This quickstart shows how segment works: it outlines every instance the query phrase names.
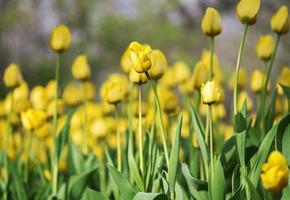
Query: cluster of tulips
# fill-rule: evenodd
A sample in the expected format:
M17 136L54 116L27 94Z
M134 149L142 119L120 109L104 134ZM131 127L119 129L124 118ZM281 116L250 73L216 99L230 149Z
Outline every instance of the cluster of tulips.
M261 36L257 42L256 49L257 56L265 66L252 72L251 81L247 81L248 76L241 63L248 30L257 20L260 7L260 0L240 0L236 8L237 15L244 28L237 59L236 69L227 82L214 49L215 37L222 33L222 18L215 8L207 8L201 22L202 31L209 39L209 50L204 50L192 69L186 63L179 61L170 66L163 52L158 49L153 49L147 44L131 42L122 55L120 65L124 73L113 73L103 82L99 89L100 101L96 101L96 88L91 79L91 69L86 55L78 55L72 63L71 70L74 81L60 89L61 73L60 75L61 59L70 48L71 36L69 28L64 25L57 26L52 32L50 42L51 48L56 54L55 78L45 85L37 85L30 89L28 84L23 78L20 67L16 64L10 64L6 69L3 76L4 83L9 91L5 98L0 101L0 194L3 199L109 199L138 200L169 199L173 200L190 199L288 199L290 191L288 184L290 155L289 147L290 141L290 67L284 66L275 84L270 84L270 76L280 39L288 32L289 24L288 9L283 5L271 18L271 29L275 34L275 40L271 34ZM232 108L225 103L225 95L233 92Z

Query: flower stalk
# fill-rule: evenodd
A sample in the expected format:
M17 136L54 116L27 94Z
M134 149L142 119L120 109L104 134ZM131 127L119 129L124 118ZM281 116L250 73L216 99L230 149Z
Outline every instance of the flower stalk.
M143 149L143 143L142 126L142 89L141 84L138 84L138 126L139 138L139 142L140 158L140 166L141 172L144 176L144 166Z

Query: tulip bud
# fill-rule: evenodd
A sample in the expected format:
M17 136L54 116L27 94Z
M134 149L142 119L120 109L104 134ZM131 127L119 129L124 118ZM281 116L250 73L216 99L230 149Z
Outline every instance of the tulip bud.
M7 65L9 66L5 69L3 78L5 86L9 88L14 88L20 85L20 84L23 80L20 68L19 67L19 66L13 63L9 65Z
M125 99L126 93L125 88L121 87L123 86L121 85L116 82L108 80L109 81L104 82L102 86L101 87L101 95L102 99L111 104L115 104Z
M152 50L151 54L150 52L150 57L151 65L150 74L153 79L159 79L165 72L167 68L167 61L165 56L162 51L158 50Z
M143 84L147 82L147 75L146 77L145 73L138 73L133 69L131 69L129 75L129 77L130 81L136 84Z
M254 93L259 93L262 89L264 86L264 75L260 70L256 70L252 73L251 82L251 88Z
M46 110L47 116L51 117L52 116L53 116L55 109L55 102L56 101L52 100L47 104ZM57 99L56 103L57 107L57 115L62 115L64 112L64 101L61 99Z
M71 44L71 35L70 31L68 27L64 25L60 25L53 29L53 30L51 34L50 45L52 50L58 53L60 53L69 49Z
M52 80L48 82L45 88L45 92L48 99L47 100L49 101L55 98L55 92L57 85L56 81L54 80Z
M42 109L43 111L46 107L48 102L48 99L45 92L45 88L41 86L36 86L36 88L35 86L31 92L30 97L31 102L33 107L37 109Z
M150 52L152 51L150 46L148 45L143 45L137 42L131 42L129 46L129 55L132 66L136 72L141 73L148 71L151 67L151 63L149 57Z
M281 6L278 11L272 16L271 21L271 29L275 32L280 35L286 34L288 32L289 28L289 21L288 10L286 6Z
M22 112L21 115L21 121L24 129L29 130L34 130L38 128L44 124L46 120L47 116L45 112L41 110L33 109L29 109L25 112Z
M279 77L279 83L285 86L290 87L290 67L286 66L285 65L282 69L281 73Z
M129 73L131 68L131 62L129 54L130 53L129 46L122 55L120 63L120 65L122 69L125 73Z
M207 8L205 13L202 19L201 25L202 31L205 35L212 37L219 35L222 31L222 26L221 17L219 13L216 9L210 7L208 8Z
M75 106L82 102L82 96L79 94L84 93L81 91L81 87L74 83L69 83L65 88L63 94L63 99L66 105L71 106Z
M72 74L75 79L81 81L87 81L91 76L91 72L90 67L87 60L87 56L84 55L80 55L76 57L72 65Z
M272 36L270 35L263 35L265 36L261 36L258 41L256 47L256 52L259 58L260 58L265 61L267 61L271 58L274 48L274 40Z
M255 24L257 20L257 15L260 8L260 0L240 0L236 8L236 12L239 19L242 24L246 24L251 25Z
M288 184L289 171L288 167L288 163L285 157L278 151L273 151L269 156L266 163L262 165L262 170L261 177L263 188L272 192L278 193L279 192Z
M195 89L200 89L202 85L203 84L207 82L208 78L208 69L205 63L201 61L198 61L195 65L193 75L193 79L194 85L193 85Z
M216 81L208 81L204 86L203 84L201 88L201 92L202 102L205 104L213 104L220 100L220 96L221 96L220 90L215 82Z

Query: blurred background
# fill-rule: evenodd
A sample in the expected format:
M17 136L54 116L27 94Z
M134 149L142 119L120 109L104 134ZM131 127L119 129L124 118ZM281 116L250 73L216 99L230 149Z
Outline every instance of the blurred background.
M216 50L220 63L226 74L230 74L235 66L240 39L242 32L242 27L235 14L235 6L239 0L148 0L144 1L130 0L21 0L0 0L0 67L1 77L6 66L13 62L20 65L25 78L31 86L38 84L44 84L54 77L54 70L56 55L50 50L49 39L52 28L62 23L70 27L73 37L71 49L63 56L62 69L62 79L64 84L72 79L70 68L74 57L81 53L88 55L93 73L94 82L98 84L105 79L107 74L113 71L120 71L119 63L121 55L130 42L134 40L149 44L154 48L158 48L164 51L170 64L178 60L185 61L190 67L194 67L194 63L204 49L208 47L208 39L201 33L200 21L206 7L213 6L222 13L224 32L217 37ZM249 72L257 68L261 68L265 65L256 57L255 46L259 36L270 32L270 17L282 4L290 5L289 0L263 0L258 19L258 23L250 28L246 43L245 54L242 61L242 65ZM274 68L272 78L276 78L283 65L289 65L290 36L288 34L282 38ZM6 95L2 80L0 86L1 96Z

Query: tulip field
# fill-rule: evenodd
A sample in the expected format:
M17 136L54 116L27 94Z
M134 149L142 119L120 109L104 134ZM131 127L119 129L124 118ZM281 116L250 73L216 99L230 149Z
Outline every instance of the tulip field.
M71 74L74 80L67 84L62 84L63 78L68 74L62 73L63 61L71 49L74 38L70 28L63 24L54 28L47 40L54 55L54 77L44 85L33 85L27 82L20 65L11 61L1 76L6 89L5 97L0 100L0 197L5 200L15 199L24 200L30 199L89 200L221 200L252 199L257 200L290 199L289 173L290 153L290 69L290 59L280 67L275 61L280 44L289 37L289 23L288 8L283 5L273 13L270 19L259 17L262 1L258 0L241 0L237 3L235 13L243 28L231 78L225 78L225 73L216 51L216 38L223 33L223 14L211 6L206 9L200 23L201 31L208 40L208 46L200 50L200 57L189 67L187 63L180 60L173 63L168 63L166 54L161 50L145 42L132 41L125 49L120 59L120 72L108 74L105 81L98 85L93 80L89 57L84 54L77 55L71 62ZM248 33L258 20L268 20L268 33L260 36L256 42L256 59L262 62L262 67L247 74L242 65L243 60L247 59L245 55ZM272 75L273 68L278 69L278 76ZM251 81L244 81L249 74Z

